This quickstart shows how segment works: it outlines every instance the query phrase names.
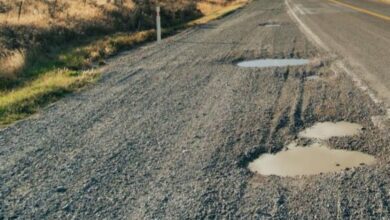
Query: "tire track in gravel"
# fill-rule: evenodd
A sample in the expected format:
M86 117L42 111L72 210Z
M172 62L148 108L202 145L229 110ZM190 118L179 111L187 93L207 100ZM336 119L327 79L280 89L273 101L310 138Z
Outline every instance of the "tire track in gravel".
M278 140L277 135L282 136L294 134L296 133L298 128L300 128L303 124L302 117L301 119L304 91L304 72L298 68L294 71L301 71L301 73L295 74L290 74L288 69L284 74L284 82L279 95L275 103L276 103L273 111L274 115L272 121L272 126L270 129L270 134L268 140L268 145L279 145L274 149L270 149L269 152L274 152L280 150L280 147L282 147L283 143L274 142Z
M229 201L229 206L233 206L228 209L232 214L228 216L233 216L234 210L238 210L239 206L233 204L239 204L243 197L247 183L234 181L235 178L229 176L244 175L239 173L233 172L228 169L226 174L220 172L227 169L225 168L235 166L237 159L237 154L240 154L240 148L248 148L254 144L258 144L264 141L264 137L263 133L267 133L269 129L258 129L258 127L262 125L255 123L257 122L264 121L264 116L260 115L254 117L250 105L240 110L243 112L237 112L231 117L236 118L244 117L237 124L227 127L232 129L230 132L226 131L228 135L226 140L221 142L224 143L218 147L212 155L214 155L209 160L208 170L207 168L209 178L222 175L226 178L231 179L234 184L237 184L235 192L231 198L235 198L236 201ZM265 83L261 83L261 76L256 80L251 77L260 76L253 72L249 73L251 78L245 77L246 79L232 89L234 92L233 97L228 99L232 104L237 102L246 103L263 103L262 95L257 96L258 93L262 94L262 91L270 91L271 87L263 87ZM223 203L224 199L218 199L218 191L211 194L207 194L207 199L215 200L211 210L226 207L226 204ZM196 217L203 218L214 215L213 213L201 212L205 209L202 205L199 209L202 214ZM244 91L251 88L250 92L255 95L244 99L240 94L245 94L250 91ZM250 130L245 130L247 122L255 126ZM207 184L212 190L214 184ZM247 117L245 113L250 113L250 118ZM267 93L271 96L278 93ZM238 120L230 120L229 124ZM248 83L257 86L247 86ZM260 90L256 90L253 88L263 88ZM235 152L233 155L227 152ZM226 192L221 194L224 195L229 194ZM272 91L274 88L272 85ZM266 105L268 107L270 103ZM250 122L247 120L253 120ZM233 82L238 80L233 80Z
M285 106L285 102L284 98L288 92L288 90L286 87L286 83L288 79L289 75L289 70L287 70L283 75L283 80L281 86L278 91L277 94L278 94L275 102L275 106L273 107L272 114L271 122L269 129L270 132L268 136L268 142L269 144L274 138L277 132L281 129L288 123L287 112L289 111L289 107ZM271 149L269 149L270 153Z
M294 106L291 117L293 122L293 126L290 127L290 132L293 133L298 133L298 129L302 127L304 123L303 122L302 117L303 99L305 91L304 90L304 82L305 84L304 77L305 73L300 73L302 74L300 77L298 85L296 98Z

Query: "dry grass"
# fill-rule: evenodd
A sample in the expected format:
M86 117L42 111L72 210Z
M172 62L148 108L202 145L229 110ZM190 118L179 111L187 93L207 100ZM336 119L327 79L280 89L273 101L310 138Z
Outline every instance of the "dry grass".
M0 127L21 119L37 111L39 107L56 99L69 92L71 92L96 79L100 75L95 71L73 71L66 69L55 68L41 75L36 79L18 88L11 91L6 91L0 92ZM91 65L91 63L113 55L123 48L130 48L140 43L155 37L155 31L153 30L128 34L122 33L109 36L103 39L97 40L83 47L79 47L60 55L59 59L69 67L79 67L83 65Z
M248 0L239 0L233 1L228 4L219 4L217 3L224 0L218 0L213 3L209 1L203 2L198 3L198 8L205 16L189 23L191 25L195 25L204 24L221 17L244 6L245 5L250 1Z
M13 6L9 12L5 13L0 13L0 24L13 25L30 25L42 28L49 28L52 23L56 23L56 25L60 25L69 26L74 25L74 20L82 20L86 22L93 22L97 20L101 20L108 19L107 15L106 15L103 10L112 11L119 7L111 3L107 3L107 0L87 1L86 5L83 0L62 0L58 1L57 10L54 17L51 16L48 5L42 1L30 0L25 0L24 7L22 7L22 13L20 18L18 18L18 6L14 2L14 0L1 0L9 5ZM130 0L125 0L121 8L125 10L131 11L135 4Z
M74 25L71 20L80 20L93 22L99 20L104 20L109 18L104 14L104 10L111 11L118 9L118 6L112 3L107 3L107 0L86 1L90 3L85 4L83 0L60 0L59 3L58 10L55 17L50 16L48 5L43 2L34 0L25 0L24 6L22 12L22 16L18 19L18 7L14 2L12 10L7 13L0 13L0 24L15 25L30 25L42 28L49 28L54 21L58 25ZM221 0L206 0L197 2L197 8L205 15L209 15L221 10L226 9L226 6L231 7L235 5L245 4L248 0L235 0L231 1ZM120 7L130 12L134 8L134 4L132 0L123 0L124 4ZM0 0L9 4L15 0ZM184 3L172 4L176 7L180 7ZM167 5L167 2L162 1L160 5Z
M205 1L197 3L197 8L203 13L201 14L207 15L212 13L218 10L220 10L224 8L226 6L223 0L216 0L214 1Z
M155 38L155 30L149 30L147 31L142 31L134 33L119 33L104 37L104 38L96 40L84 46L75 48L62 54L60 54L59 59L62 63L65 63L65 66L69 68L80 69L90 68L96 62L102 61L104 59L114 55L120 51L125 49L129 49L141 43L146 42L150 40Z
M118 33L105 36L91 41L87 44L66 49L61 52L48 63L39 64L34 71L33 78L29 79L11 90L0 90L0 126L8 124L25 117L37 111L39 108L65 94L74 90L95 79L99 74L91 72L72 71L69 69L87 69L92 67L94 63L100 63L103 59L116 54L119 50L129 49L141 43L155 39L155 30L147 30L133 33ZM207 3L199 3L198 7L206 16L187 24L181 24L180 28L193 25L203 24L227 14L243 6L249 0L238 0L223 6L218 6L221 2L217 0L217 4ZM17 73L25 67L25 53L21 51L15 51L0 61L0 77L17 77ZM64 18L64 14L59 15L55 19L63 20L72 17L80 17L86 20L90 19L92 21L101 18L102 14L97 10L84 10L86 6L84 4L80 5L81 0L69 0L70 3L78 1L79 3L68 6L69 11ZM0 23L5 22L17 25L26 24L50 28L49 26L52 18L43 16L34 16L30 12L26 12L19 21L11 16L1 21L4 15L0 15ZM107 0L98 0L97 4L103 4L106 10L114 9L115 5L106 5ZM170 34L178 27L165 29L163 33ZM133 7L132 3L128 2L127 8ZM44 6L40 5L41 9L44 13ZM72 25L65 22L64 25Z
M197 8L203 13L201 14L207 15L211 14L219 10L226 8L226 6L229 6L237 4L245 4L249 1L247 0L235 0L228 2L225 0L209 0L207 1L202 1L197 3Z
M49 21L46 16L42 15L32 15L34 14L26 15L22 16L19 20L17 14L11 13L9 14L0 14L0 24L5 25L15 26L20 25L33 26L37 27L42 28L48 27Z
M25 54L23 51L17 50L12 52L11 52L6 55L7 56L1 58L0 61L0 78L7 79L15 79L17 78L17 74L21 72L21 71L25 66Z
M142 31L130 34L123 33L119 33L105 38L89 45L83 48L84 51L89 54L87 59L91 62L97 61L101 59L106 58L115 54L120 50L127 49L153 38L154 38L155 32L154 30L149 30L147 31Z

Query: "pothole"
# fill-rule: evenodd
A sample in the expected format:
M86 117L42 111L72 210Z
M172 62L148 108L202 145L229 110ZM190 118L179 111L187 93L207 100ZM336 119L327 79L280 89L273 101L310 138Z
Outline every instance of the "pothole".
M335 123L331 122L327 122L317 123L313 126L299 133L299 137L318 139L324 140L328 139L332 137L338 137L351 136L359 134L363 128L361 125L354 123L347 122L341 121L343 122L337 122Z
M285 177L289 176L310 175L333 172L338 172L355 167L374 164L376 160L374 156L356 151L340 150L332 149L323 142L332 137L340 137L357 135L362 131L363 127L359 124L342 121L337 123L329 122L324 122L318 123L311 127L299 133L300 137L315 139L318 141L308 146L298 146L296 142L294 142L284 148L286 150L273 154L263 154L258 158L250 163L249 163L248 167L251 171L265 176L274 175Z
M280 27L281 25L280 23L271 21L270 22L266 22L262 23L259 24L260 27Z
M244 61L236 64L240 67L253 68L278 67L293 66L297 66L309 64L310 61L307 59L258 59L260 60L256 60Z
M288 146L287 149L276 154L264 154L249 164L248 168L253 172L266 176L271 175L276 175L284 177L292 177L302 175L312 175L324 173L337 172L360 166L375 164L375 157L370 155L355 151L339 150L330 149L328 146L319 143L315 143L307 147L298 146L294 143Z
M321 78L317 75L314 75L306 77L306 80L311 81L319 80Z

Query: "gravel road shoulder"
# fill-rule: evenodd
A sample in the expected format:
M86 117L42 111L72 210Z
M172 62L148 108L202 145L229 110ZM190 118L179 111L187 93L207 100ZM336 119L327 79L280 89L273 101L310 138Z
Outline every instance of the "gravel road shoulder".
M123 54L111 60L105 70L105 76L97 85L83 92L65 98L35 116L0 131L0 219L72 219L195 219L235 218L280 219L343 218L388 218L390 197L389 130L376 128L371 121L372 116L385 114L384 108L377 105L344 74L332 71L330 67L333 60L310 43L287 14L284 1L278 0L254 1L246 7L220 20L187 30L166 40L160 45L152 44ZM251 173L245 165L263 152L277 152L286 144L296 139L299 132L319 121L334 121L345 120L362 124L365 129L361 136L333 138L328 142L335 148L353 149L374 155L379 159L377 165L347 170L342 173L293 178L265 177ZM244 69L234 65L235 61L257 58L318 58L323 62L301 67L256 69ZM267 21L279 22L281 27L266 27L258 25ZM307 78L312 75L319 76L314 81Z

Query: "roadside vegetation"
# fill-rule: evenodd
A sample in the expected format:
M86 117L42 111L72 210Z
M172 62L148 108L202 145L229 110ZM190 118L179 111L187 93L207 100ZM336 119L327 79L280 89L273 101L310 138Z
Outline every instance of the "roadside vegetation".
M99 77L96 67L103 65L105 59L116 54L120 51L130 49L138 45L155 39L155 2L151 0L57 0L50 1L41 0L0 0L0 126L8 124L25 117L35 112L41 107L61 97L67 93L77 90ZM244 5L248 0L198 0L167 0L160 3L162 9L161 13L165 36L173 33L177 30L188 26L206 23L211 20L216 19Z

